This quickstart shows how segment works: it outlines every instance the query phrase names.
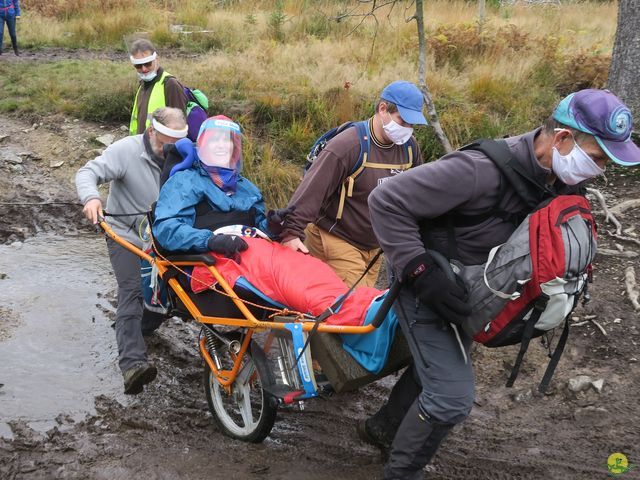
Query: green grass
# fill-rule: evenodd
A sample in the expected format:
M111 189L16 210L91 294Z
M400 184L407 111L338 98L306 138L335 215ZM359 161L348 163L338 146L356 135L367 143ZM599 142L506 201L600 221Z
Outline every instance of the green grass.
M124 122L128 121L135 88L135 81L126 65L109 62L70 60L65 60L53 63L14 63L10 65L0 65L0 74L2 89L0 100L0 111L31 112L41 114L60 112L82 119L105 122Z

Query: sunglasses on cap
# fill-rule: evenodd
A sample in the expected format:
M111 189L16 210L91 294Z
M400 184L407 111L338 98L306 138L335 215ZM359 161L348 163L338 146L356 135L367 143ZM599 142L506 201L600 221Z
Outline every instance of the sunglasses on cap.
M134 64L134 66L136 70L140 70L144 67L149 68L147 69L151 68L152 64L153 64L153 60L148 62L140 64Z

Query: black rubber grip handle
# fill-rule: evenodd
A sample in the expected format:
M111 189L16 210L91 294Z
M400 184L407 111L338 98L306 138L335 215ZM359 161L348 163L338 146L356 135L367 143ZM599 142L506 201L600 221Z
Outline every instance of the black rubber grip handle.
M390 309L392 305L396 299L403 285L395 278L381 306L376 315L371 323L376 329L381 325Z

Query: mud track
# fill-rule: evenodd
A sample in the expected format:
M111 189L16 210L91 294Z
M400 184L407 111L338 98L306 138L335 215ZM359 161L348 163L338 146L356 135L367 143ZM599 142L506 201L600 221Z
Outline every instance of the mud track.
M52 62L62 60L87 60L114 61L121 62L127 59L127 55L124 51L110 50L71 49L60 47L45 47L37 49L21 49L19 57L14 56L12 52L6 51L2 56L2 61L7 62L20 62L39 61ZM195 58L200 55L187 51L182 51L178 49L168 50L162 54L162 58Z
M29 412L11 422L12 438L0 438L0 479L125 479L136 478L183 479L240 478L306 479L323 478L369 480L381 477L382 462L376 450L359 442L355 434L356 421L376 411L395 379L391 376L360 391L307 402L303 412L287 409L280 410L274 430L264 443L256 445L231 440L217 431L208 412L202 385L202 366L195 347L197 327L175 319L162 327L149 346L150 356L159 368L159 378L132 402L125 404L95 391L96 414L76 423L62 412L55 419L57 426L43 433L29 427ZM590 322L574 327L548 396L535 393L547 362L546 351L537 341L533 343L514 389L503 387L516 351L512 348L494 350L475 348L474 361L477 374L477 401L469 419L453 432L424 476L430 479L560 479L585 480L607 478L607 456L622 451L633 464L640 465L640 385L638 316L624 295L623 270L633 264L640 275L637 258L601 257L597 260L591 303L575 312L580 324L586 315L594 315L607 333L606 337ZM0 118L0 132L7 136L0 146L24 153L20 165L0 161L0 241L7 244L47 230L60 234L87 228L82 221L72 181L75 172L97 147L91 138L109 131L122 136L119 127L101 127L56 116L47 118ZM619 172L610 176L608 186L599 185L611 205L638 196L639 177L621 176ZM575 394L567 388L568 380L582 374L605 381L601 393L592 388ZM640 216L637 211L624 215L625 227L640 232ZM619 476L625 479L640 478L640 467ZM616 248L606 234L601 234L601 247ZM106 309L103 320L113 315L113 309ZM50 205L51 200L68 204ZM64 160L63 166L50 167Z

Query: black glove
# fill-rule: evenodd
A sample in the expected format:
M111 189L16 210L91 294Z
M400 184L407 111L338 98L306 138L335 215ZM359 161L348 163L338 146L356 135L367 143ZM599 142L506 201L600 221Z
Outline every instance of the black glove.
M411 260L404 269L403 277L419 299L434 310L443 320L459 325L471 314L471 307L467 302L467 294L466 289L455 281L449 279L447 275L435 262L433 258L429 253L425 252Z
M233 258L238 263L240 263L239 253L248 249L248 245L242 237L235 235L220 234L216 235L215 234L207 241L207 248L211 251L223 254L229 258Z
M294 211L295 211L295 205L294 205L281 209L267 211L268 229L273 235L277 237L281 234L284 229L284 224L286 217Z

